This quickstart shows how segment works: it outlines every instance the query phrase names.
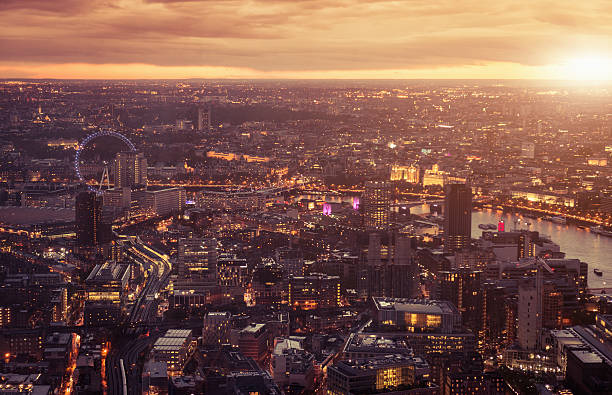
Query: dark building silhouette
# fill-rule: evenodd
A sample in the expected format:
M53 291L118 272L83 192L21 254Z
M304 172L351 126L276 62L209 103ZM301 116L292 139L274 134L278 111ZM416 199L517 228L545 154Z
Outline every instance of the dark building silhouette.
M211 110L209 106L208 108L202 107L198 107L197 114L197 130L201 132L207 132L211 130Z
M85 246L94 246L99 244L98 236L101 216L102 200L96 193L89 191L78 193L76 198L75 211L76 233L78 245Z
M411 298L418 295L417 269L414 240L406 236L398 235L394 237L390 234L387 240L386 253L382 255L381 234L371 233L369 237L369 244L365 264L366 262L365 284L368 296L379 296L401 298Z
M470 186L463 184L451 184L446 188L445 207L445 249L450 252L460 250L469 246L471 238L472 192Z
M102 196L90 191L78 193L76 198L75 211L75 216L77 243L81 246L97 246L101 244L109 243L112 239L112 228L110 223L102 221L102 204L103 206Z

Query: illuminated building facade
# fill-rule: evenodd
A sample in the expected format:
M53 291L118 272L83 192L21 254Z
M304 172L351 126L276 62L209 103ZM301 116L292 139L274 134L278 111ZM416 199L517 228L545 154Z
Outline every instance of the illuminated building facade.
M346 360L337 361L327 369L327 389L329 395L345 395L361 393L373 394L389 392L399 387L406 387L411 388L410 393L434 395L439 393L439 387L431 384L427 377L416 373L415 363L412 357L399 355L388 355L368 359Z
M383 327L388 327L394 330L401 330L411 332L430 332L451 333L461 328L461 314L451 302L433 300L372 297L372 306L377 324Z
M391 205L392 195L392 187L389 182L373 181L368 181L365 186L365 190L361 200L362 202L365 228L369 230L383 230L388 228L390 224Z
M144 210L151 215L159 216L163 216L182 211L185 207L186 203L186 194L185 189L181 187L156 190L142 191L142 193L136 193Z
M203 238L191 237L189 238L180 238L178 244L178 269L180 277L193 277L201 279L206 279L215 280L217 273L218 254L217 245L217 240L212 238Z
M116 208L125 209L129 209L131 205L131 188L127 187L123 187L121 188L112 188L104 191L103 198L103 202L104 206L108 206Z
M504 379L499 373L483 373L481 368L473 371L463 371L445 372L443 380L443 387L441 393L443 395L504 395L508 393Z
M205 316L203 321L202 338L202 344L207 345L216 345L216 346L230 343L230 334L232 317L230 312L208 312Z
M245 288L249 282L247 260L244 258L239 258L234 254L229 254L225 253L219 255L217 265L217 279L220 286L232 288Z
M63 287L53 291L53 297L51 301L52 307L52 322L65 322L68 317L68 305L67 288Z
M451 184L446 189L444 218L445 218L444 230L445 234L445 249L448 251L457 251L469 247L471 239L472 194L472 190L468 185L462 184Z
M330 276L318 273L315 273L307 276L294 276L289 279L288 294L288 299L289 305L296 309L308 310L319 308L329 308L341 306L341 297L340 278L337 276Z
M130 269L129 265L118 264L112 261L108 261L103 264L99 264L94 267L85 281L88 293L87 300L96 302L105 301L116 303L123 301L126 297L126 293L130 276Z
M419 166L409 166L393 165L391 168L390 181L405 181L409 183L413 183L414 184L419 183Z
M8 306L0 306L0 328L4 328L9 327L12 321L12 307Z
M571 208L575 206L575 198L561 194L557 194L552 192L547 192L545 193L538 190L522 189L511 190L512 198L517 199L522 199L526 200L530 202L534 202L567 207Z
M131 271L129 265L118 264L111 261L102 264L96 265L90 273L85 282L87 289L87 298L85 302L84 314L85 316L85 324L94 326L101 325L106 325L118 322L122 316L122 307L127 298L128 284Z
M4 355L9 354L12 356L27 356L38 360L42 358L44 347L44 340L43 331L39 329L4 329L0 335L0 352Z

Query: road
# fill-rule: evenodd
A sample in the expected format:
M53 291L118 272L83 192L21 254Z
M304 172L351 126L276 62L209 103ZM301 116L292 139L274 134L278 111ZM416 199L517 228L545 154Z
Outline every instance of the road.
M141 394L141 377L142 367L139 360L140 354L148 349L159 337L159 333L155 332L149 335L143 335L136 338L138 329L134 326L142 324L152 324L156 317L153 313L157 306L156 296L165 286L168 280L172 266L167 255L154 250L145 244L137 237L122 237L128 246L128 252L132 259L139 260L147 274L146 284L141 291L130 312L125 333L127 339L113 347L106 363L107 385L107 393L111 395L126 395L122 375L125 374L128 394Z

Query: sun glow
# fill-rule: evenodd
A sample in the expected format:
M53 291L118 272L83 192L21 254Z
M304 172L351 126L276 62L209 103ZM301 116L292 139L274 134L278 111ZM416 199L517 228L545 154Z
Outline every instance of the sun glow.
M575 58L569 61L565 66L565 73L568 79L577 80L608 81L612 79L612 59L599 56L582 56L584 57Z

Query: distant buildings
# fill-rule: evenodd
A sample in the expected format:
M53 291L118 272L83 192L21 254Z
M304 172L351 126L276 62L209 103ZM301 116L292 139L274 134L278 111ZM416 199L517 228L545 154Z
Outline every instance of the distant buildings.
M521 157L523 158L530 159L534 159L535 157L535 144L532 142L522 142L521 145Z
M211 130L211 111L210 107L206 108L202 107L198 107L197 112L197 130L201 132L207 132Z
M130 187L147 187L147 160L142 152L126 151L116 154L114 166L114 180L115 188Z
M182 211L185 207L186 201L186 194L185 189L181 187L156 190L139 191L135 194L139 200L139 203L145 212L157 216L164 216Z
M413 165L409 166L393 165L391 168L390 181L405 181L414 184L419 183L420 178L419 177L419 170L420 172L419 166Z
M280 247L275 252L275 259L278 264L290 275L296 276L300 276L304 274L304 260L303 256L302 251L298 249L294 249L287 247Z

